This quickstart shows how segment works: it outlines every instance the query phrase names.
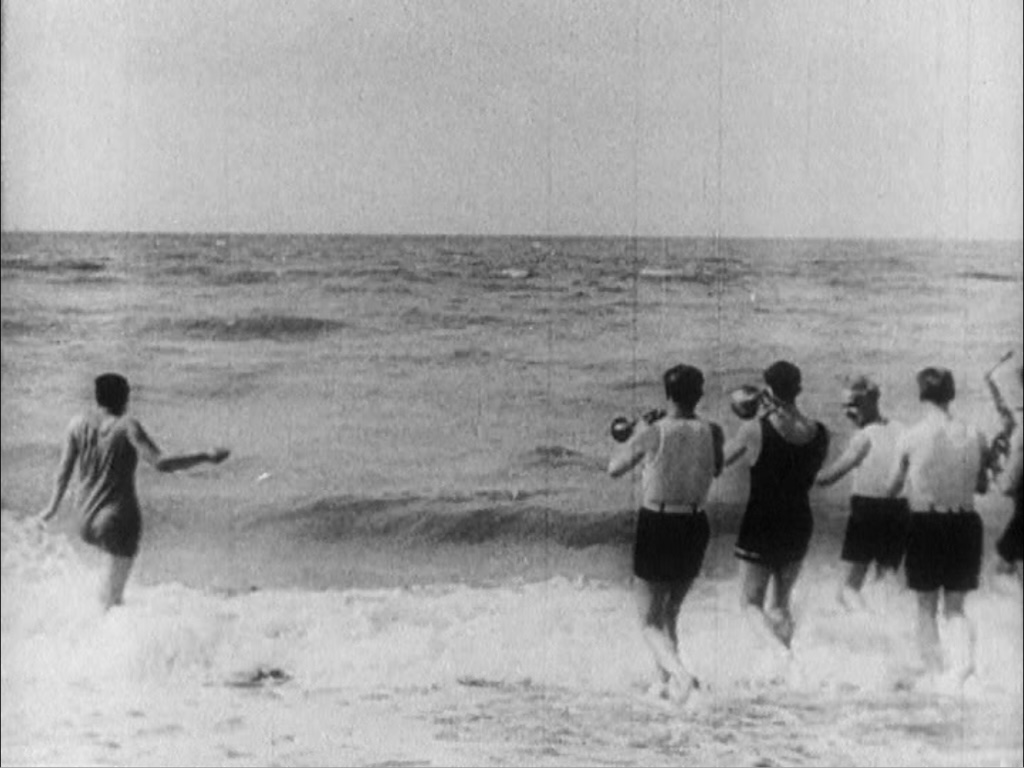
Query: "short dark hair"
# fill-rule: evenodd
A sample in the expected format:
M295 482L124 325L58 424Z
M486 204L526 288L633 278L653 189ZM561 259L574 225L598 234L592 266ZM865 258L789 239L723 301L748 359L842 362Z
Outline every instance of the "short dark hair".
M781 360L774 363L766 369L763 374L764 381L771 389L774 396L784 402L793 402L801 391L801 371L796 365L788 361Z
M116 415L120 415L125 412L130 394L130 387L126 377L116 373L105 373L95 378L95 394L96 402L103 408Z
M939 405L944 405L952 401L955 397L956 392L954 379L952 374L948 369L939 367L928 367L921 370L917 375L917 381L919 389L919 397L922 402L929 402Z
M704 376L698 368L684 364L680 364L668 369L663 376L666 397L673 402L685 407L693 407L699 402L703 395Z

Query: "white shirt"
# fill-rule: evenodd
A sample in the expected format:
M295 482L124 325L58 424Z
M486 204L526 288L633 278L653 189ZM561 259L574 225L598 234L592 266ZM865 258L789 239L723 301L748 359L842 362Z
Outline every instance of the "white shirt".
M911 510L922 512L931 510L942 511L973 510L975 489L984 454L987 450L985 438L978 429L935 409L919 423L908 429L898 441L897 457L907 457L908 469L904 488Z
M702 420L665 417L636 436L636 447L644 451L644 462L642 472L643 506L657 511L662 503L668 506L703 505L714 477L714 441L710 425Z
M897 460L898 442L904 431L904 425L896 421L889 421L885 423L872 423L862 428L853 436L840 461L858 454L866 448L868 452L854 470L851 491L853 495L869 497L884 497Z

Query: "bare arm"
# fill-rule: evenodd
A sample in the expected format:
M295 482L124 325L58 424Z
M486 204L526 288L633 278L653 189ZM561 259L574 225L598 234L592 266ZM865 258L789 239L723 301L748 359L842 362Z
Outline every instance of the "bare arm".
M714 456L714 477L719 477L725 465L724 458L724 433L720 425L711 421L710 426L712 433Z
M888 497L897 497L902 490L907 476L909 468L909 457L906 452L901 450L887 486L885 495Z
M657 430L649 426L645 426L638 429L630 439L616 450L610 459L607 471L611 477L617 478L627 473L640 463L644 456L652 449L651 442L658 434Z
M1013 496L1020 491L1024 469L1024 447L1022 443L1021 431L1018 429L1010 443L1009 453L1005 459L996 478L999 489L1007 496Z
M48 504L38 516L40 522L46 522L55 516L68 487L78 453L77 442L74 438L75 421L68 429L54 482L52 494Z
M819 475L816 481L817 485L824 487L832 485L862 463L870 451L870 442L862 433L858 433L851 441L844 453L829 467L823 470Z
M743 425L732 440L723 447L723 467L727 468L751 452L751 447L755 440L760 441L760 422L751 420ZM759 443L756 450L759 451Z
M978 440L979 444L980 462L975 484L975 493L982 495L988 492L989 485L989 449L985 437L979 433Z
M218 448L213 450L168 456L164 455L159 448L137 421L133 421L132 427L129 432L133 444L143 460L158 471L169 473L187 469L205 463L218 464L228 457L229 453L228 449Z

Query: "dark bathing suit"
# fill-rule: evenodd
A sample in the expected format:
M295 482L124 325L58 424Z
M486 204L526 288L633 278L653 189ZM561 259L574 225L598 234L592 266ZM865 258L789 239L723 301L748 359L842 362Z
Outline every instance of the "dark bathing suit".
M104 424L109 417L97 411L84 417L74 429L71 436L77 446L77 465L81 484L79 492L80 533L83 540L115 556L132 558L136 555L141 534L141 513L136 493L134 477L138 461L137 452L129 436L133 421L131 417L123 416Z
M828 431L822 423L816 421L817 433L808 443L801 445L792 444L782 437L766 416L760 420L762 437L761 452L750 470L750 493L734 551L740 559L774 568L802 560L807 552L813 529L813 519L808 496L808 492L827 455L829 440Z
M1014 512L1011 519L996 545L998 554L1007 562L1024 561L1024 513L1022 513L1022 500L1021 489L1019 485L1014 495Z

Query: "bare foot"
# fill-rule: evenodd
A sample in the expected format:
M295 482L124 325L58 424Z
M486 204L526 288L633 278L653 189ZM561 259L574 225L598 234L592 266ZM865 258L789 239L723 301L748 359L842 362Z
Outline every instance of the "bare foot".
M685 705L696 691L700 690L700 684L696 677L691 677L684 682L674 679L669 682L668 689L668 695L670 700L677 705Z

